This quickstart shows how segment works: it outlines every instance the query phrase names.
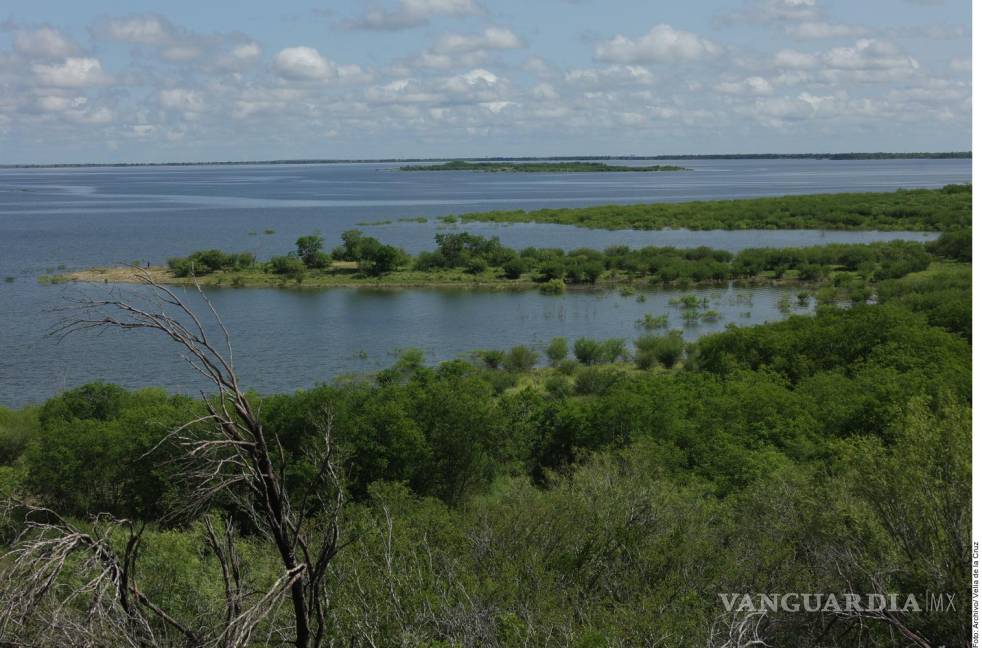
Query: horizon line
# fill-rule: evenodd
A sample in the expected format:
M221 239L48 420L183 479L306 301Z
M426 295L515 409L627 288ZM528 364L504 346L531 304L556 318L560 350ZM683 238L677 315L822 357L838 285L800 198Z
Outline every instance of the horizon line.
M456 156L401 158L397 157L377 158L292 158L261 160L130 162L31 163L10 163L0 164L0 169L112 167L215 166L260 165L302 165L325 164L388 163L457 161L533 161L556 160L564 161L579 160L659 160L794 159L821 159L837 161L871 159L972 159L972 150L962 151L913 152L887 152L767 153L664 154L648 155L586 155L582 156L568 155L546 156Z

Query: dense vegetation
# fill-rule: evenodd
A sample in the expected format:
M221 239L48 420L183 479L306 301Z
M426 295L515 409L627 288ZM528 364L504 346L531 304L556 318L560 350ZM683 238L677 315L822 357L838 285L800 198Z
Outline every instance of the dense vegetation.
M557 209L494 211L464 214L460 218L464 221L523 222L553 223L600 229L625 229L654 230L670 228L685 228L694 230L783 229L872 230L925 230L942 231L968 228L971 224L971 185L949 185L940 190L899 190L895 192L826 194L716 201L599 206Z
M67 391L34 408L0 409L0 492L11 499L0 511L0 539L12 550L0 559L0 643L19 646L220 645L632 646L846 646L967 645L970 640L971 254L970 191L957 185L943 190L535 212L549 218L647 225L825 227L940 230L938 240L727 252L707 248L509 249L496 239L449 231L436 235L436 249L413 256L352 229L330 253L319 233L298 238L294 252L267 260L209 249L167 263L172 276L287 281L458 277L563 290L567 284L804 281L798 300L816 298L816 315L718 333L688 344L664 316L639 319L636 340L552 339L547 345L484 349L432 367L413 349L373 376L353 376L291 394L242 393L230 361L208 347L200 324L121 308L121 319L85 319L79 327L156 328L188 350L188 358L223 390L200 399L97 382ZM951 594L955 608L888 615L726 611L721 593ZM674 300L688 318L719 317L692 294Z
M305 484L317 470L309 452L329 420L346 465L346 544L331 564L326 617L331 636L341 645L643 645L728 646L747 619L770 646L908 645L896 638L902 629L933 645L966 645L970 636L970 268L962 262L966 238L953 234L927 250L911 245L754 252L712 263L803 266L848 263L859 273L889 269L876 285L878 304L820 308L815 316L719 333L688 346L674 333L644 335L630 348L621 340L554 340L542 349L487 350L430 368L412 351L374 377L341 381L294 394L251 396L268 431L278 442L287 480ZM189 487L181 478L181 446L166 440L168 431L203 414L202 402L156 390L127 391L111 385L91 384L54 397L40 407L0 411L0 487L80 521L104 512L149 525L142 532L140 591L174 617L207 620L223 612L223 566L207 550L212 519L238 513L237 498L218 499L211 511L181 511ZM860 619L848 615L772 612L760 618L727 616L720 602L720 592L949 592L957 610ZM237 540L244 588L263 593L280 575L263 531L243 517ZM445 238L440 241L441 264L494 258L501 251L489 239ZM7 627L5 639L39 644L47 624ZM258 624L254 644L290 620L286 605ZM360 237L347 237L342 253L361 263ZM936 254L929 269L900 260L907 249L913 258ZM85 603L59 611L85 623ZM173 629L161 623L156 636L177 643ZM108 546L125 544L125 538L108 537ZM629 250L610 259L634 259Z
M196 252L189 257L171 259L168 264L175 277L185 277L193 273L200 278L219 271L231 276L233 286L237 277L264 274L268 277L315 283L322 278L377 278L387 274L410 281L439 281L451 277L467 277L487 283L535 282L545 287L583 284L646 282L665 285L682 285L739 280L798 280L808 282L833 282L838 286L864 287L867 282L889 279L926 269L933 258L970 259L970 238L963 232L946 233L936 242L929 244L899 241L869 244L835 244L804 248L755 248L734 254L705 247L686 249L652 246L636 249L618 245L604 250L533 248L515 250L502 245L497 237L490 238L464 233L437 233L435 250L414 257L352 229L342 235L343 244L328 254L322 251L324 239L316 234L299 238L296 251L259 264L249 254L228 254L215 250Z
M684 167L669 165L637 166L611 165L600 162L566 161L560 162L530 162L526 163L506 162L469 162L458 160L441 164L427 165L412 165L399 167L403 171L470 171L493 172L557 172L561 173L584 172L596 173L601 172L647 172L680 171L691 170Z

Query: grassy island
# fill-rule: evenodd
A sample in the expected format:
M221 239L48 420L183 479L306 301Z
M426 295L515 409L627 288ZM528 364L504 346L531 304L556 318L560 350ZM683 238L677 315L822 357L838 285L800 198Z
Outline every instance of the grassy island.
M933 262L942 259L970 260L971 235L969 231L947 232L933 243L898 241L864 244L837 244L800 248L749 248L736 254L706 247L692 248L611 246L604 250L531 248L516 250L503 246L498 239L463 233L436 234L436 249L413 256L352 229L342 235L343 243L330 253L322 252L323 238L315 234L298 238L296 251L261 262L250 254L206 250L169 260L167 267L128 267L96 268L40 279L44 283L75 281L103 283L135 283L146 273L160 284L244 287L461 287L540 290L558 294L569 288L653 285L665 287L684 287L737 281L747 285L799 284L834 287L840 298L867 299L872 293L871 284L927 269Z
M937 190L900 190L893 192L822 194L716 201L598 206L556 209L493 211L463 214L459 218L463 221L480 221L506 223L529 222L571 225L584 228L653 230L683 228L693 230L788 229L861 230L921 230L942 231L969 227L971 223L971 185L949 185Z
M585 162L573 161L551 162L470 162L457 160L441 164L425 165L410 165L399 167L403 171L464 171L497 172L573 173L580 172L598 173L607 172L662 172L685 171L692 170L684 167L671 165L635 166L611 165L601 162Z

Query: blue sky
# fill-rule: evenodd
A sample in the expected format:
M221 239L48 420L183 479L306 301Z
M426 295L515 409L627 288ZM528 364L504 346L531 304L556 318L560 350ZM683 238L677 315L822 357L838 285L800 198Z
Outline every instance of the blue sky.
M318 3L290 0L128 2L7 0L0 12L0 163L115 161L190 161L247 159L758 152L968 150L971 136L970 4L969 0L723 0L663 3L650 0L389 0Z

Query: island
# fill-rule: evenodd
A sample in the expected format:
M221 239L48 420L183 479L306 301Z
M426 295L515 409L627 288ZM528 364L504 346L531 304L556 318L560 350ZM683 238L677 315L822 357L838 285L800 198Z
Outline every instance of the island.
M567 173L643 172L674 172L692 170L685 167L669 165L636 166L612 165L601 162L566 161L520 162L501 161L497 162L472 162L456 160L440 164L426 165L408 165L400 167L400 171L465 171L488 172Z
M502 245L498 238L462 233L436 233L436 249L413 256L354 229L343 233L343 243L329 253L323 250L324 238L316 234L299 237L294 251L260 262L252 253L228 253L217 249L201 250L188 256L169 259L166 266L140 265L95 268L40 278L41 283L87 282L92 283L150 283L213 287L322 288L341 287L424 288L455 287L518 290L537 289L546 294L560 294L569 289L619 288L630 291L642 287L684 288L735 283L742 286L765 285L799 286L816 291L816 298L828 304L840 300L866 301L874 294L873 287L880 282L924 270L944 258L970 259L971 230L948 231L930 243L896 241L862 244L835 244L798 248L755 248L734 253L705 247L695 248L610 246L604 250L582 249L525 248L519 251Z

